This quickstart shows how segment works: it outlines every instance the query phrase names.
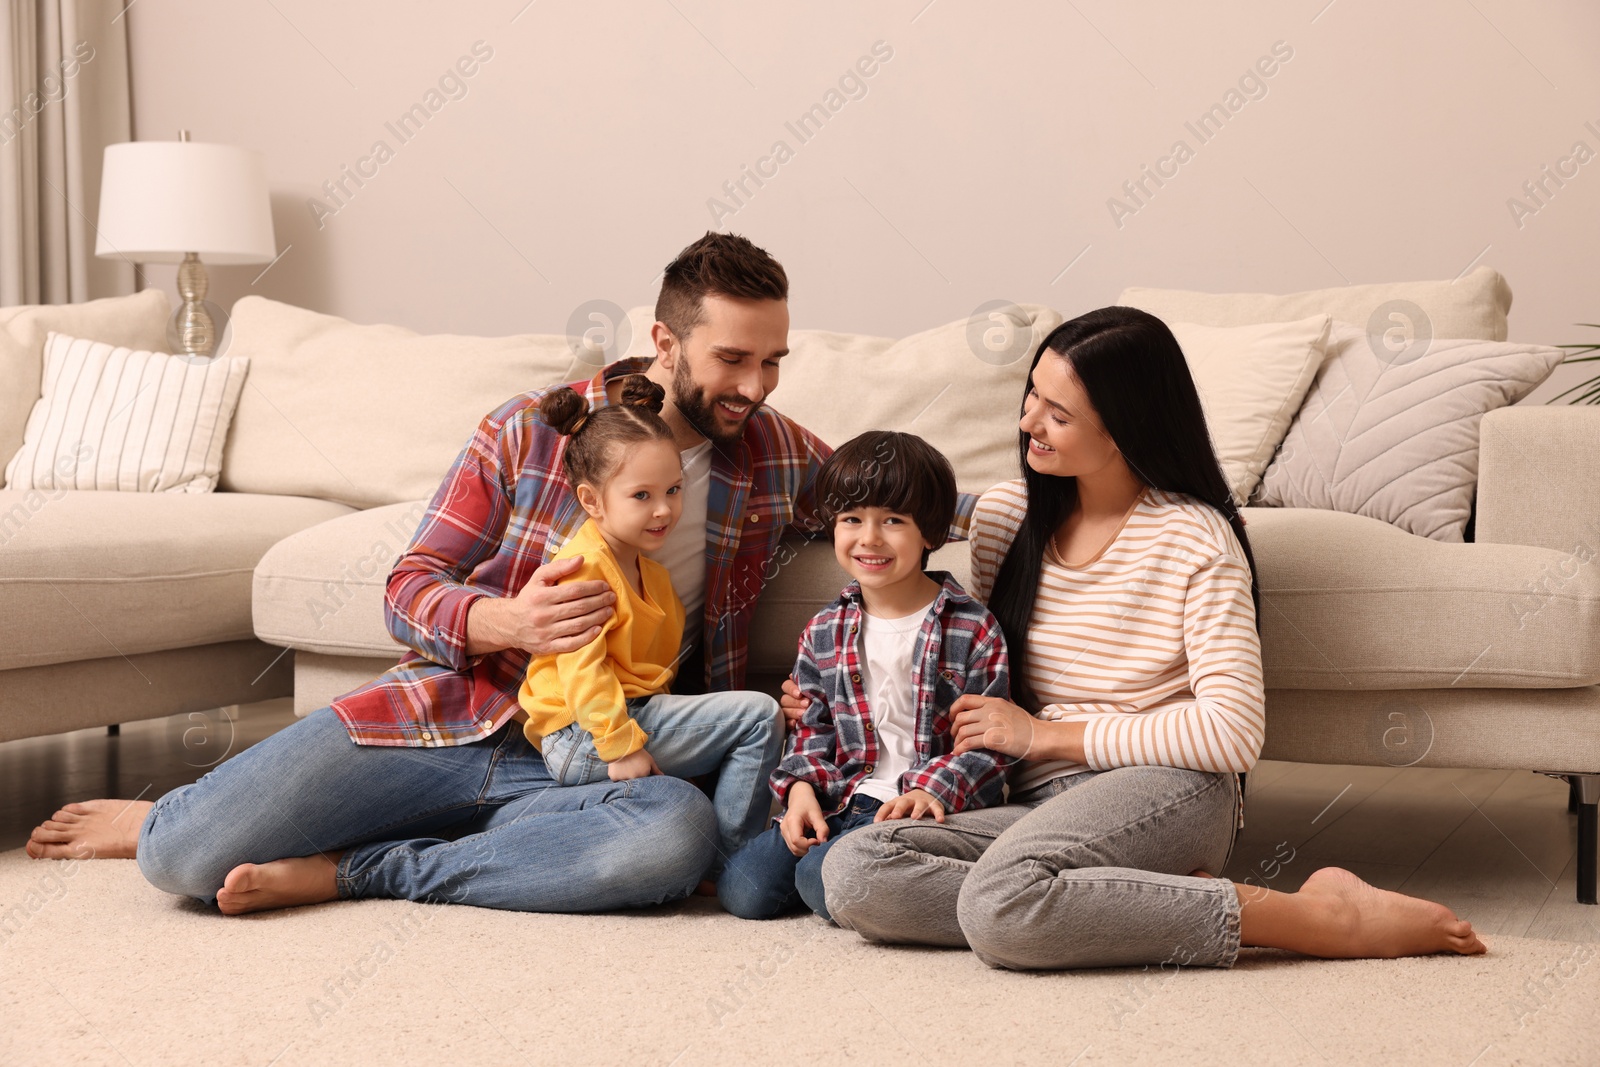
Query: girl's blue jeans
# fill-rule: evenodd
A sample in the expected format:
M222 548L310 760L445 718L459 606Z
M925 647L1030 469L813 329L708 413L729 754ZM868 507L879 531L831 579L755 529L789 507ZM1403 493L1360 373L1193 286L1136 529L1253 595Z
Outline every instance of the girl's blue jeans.
M871 824L882 802L866 794L856 793L842 810L827 818L828 840L811 846L803 857L793 856L776 823L756 837L729 860L718 881L718 897L726 911L745 919L764 919L776 917L804 905L823 918L830 919L822 881L822 862L829 849L846 833Z
M719 856L724 860L763 829L772 805L768 782L781 756L784 734L777 702L762 692L728 691L696 695L663 694L627 700L628 714L648 736L645 748L666 775L685 778L717 772L713 804L717 821ZM592 736L576 722L541 738L540 747L552 778L564 786L584 786L609 780L608 765L596 752Z

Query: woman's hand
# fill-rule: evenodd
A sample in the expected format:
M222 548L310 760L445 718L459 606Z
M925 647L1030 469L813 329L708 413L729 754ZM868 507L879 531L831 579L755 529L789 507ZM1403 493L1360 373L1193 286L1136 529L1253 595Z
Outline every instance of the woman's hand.
M800 722L810 704L802 695L798 685L791 676L782 682L782 694L779 699L784 718L784 723L786 731Z
M918 819L930 813L936 822L941 823L945 822L945 811L941 802L931 794L921 789L913 789L880 806L874 817L874 822L904 818Z
M787 806L780 824L780 831L785 842L793 855L803 857L812 846L825 842L829 835L828 826L812 787L807 782L798 782L790 787L787 799Z
M1043 724L1022 708L1008 700L974 694L963 694L951 706L953 736L955 740L954 755L977 749L985 749L1024 760L1033 749ZM1033 752L1035 758L1040 758L1043 753Z
M641 748L632 753L608 764L608 777L614 781L621 781L654 775L664 774L645 748Z

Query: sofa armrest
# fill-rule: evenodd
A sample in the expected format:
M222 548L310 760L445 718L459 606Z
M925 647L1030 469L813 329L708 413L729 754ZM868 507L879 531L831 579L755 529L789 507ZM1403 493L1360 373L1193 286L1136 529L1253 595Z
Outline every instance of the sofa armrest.
M1600 548L1600 406L1520 405L1488 411L1480 425L1479 480L1477 498L1476 541L1541 547L1593 557Z

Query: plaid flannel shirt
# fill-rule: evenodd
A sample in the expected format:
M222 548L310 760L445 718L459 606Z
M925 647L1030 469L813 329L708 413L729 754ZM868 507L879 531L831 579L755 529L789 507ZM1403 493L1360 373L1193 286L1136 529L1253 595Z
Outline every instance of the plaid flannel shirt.
M922 788L940 801L948 814L998 802L1012 758L980 748L954 756L949 706L961 695L971 693L1009 698L1007 651L999 621L946 572L928 572L942 586L916 638L911 679L916 708L915 763L900 779L900 792ZM842 809L858 785L875 770L878 748L864 681L860 631L862 607L859 583L852 581L835 601L816 615L801 636L794 677L809 705L799 725L791 733L784 756L770 782L774 793L784 802L793 783L804 780L813 786L825 814Z
M384 675L332 702L355 743L416 747L466 744L488 737L518 711L517 694L531 657L518 648L470 657L466 650L468 612L478 598L514 596L587 519L562 470L565 440L538 417L539 400L548 390L534 390L511 399L483 420L435 494L411 542L388 578L385 602L386 628L409 651ZM832 449L793 421L764 406L750 416L740 442L714 446L707 515L704 684L709 692L744 687L748 627L760 592L781 566L780 541L787 531L813 537L827 532L815 516L814 477ZM609 404L604 383L620 375L644 372L651 361L636 359L609 364L590 380L570 383L596 407ZM954 536L964 537L977 498L963 495Z

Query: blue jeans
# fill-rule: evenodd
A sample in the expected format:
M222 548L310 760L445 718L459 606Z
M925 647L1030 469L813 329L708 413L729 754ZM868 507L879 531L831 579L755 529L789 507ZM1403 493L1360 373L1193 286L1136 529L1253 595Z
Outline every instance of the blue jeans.
M360 746L353 743L332 708L322 708L221 764L197 782L174 790L158 800L142 826L136 852L140 870L156 888L210 902L233 866L343 850L336 872L338 895L452 902L523 911L588 912L663 902L688 896L715 856L717 831L711 803L695 785L664 775L562 789L514 720L482 741L451 747Z
M804 904L823 919L830 919L822 881L822 861L829 850L846 833L871 824L882 802L873 797L857 792L840 812L826 818L829 835L825 842L811 846L803 857L794 857L776 824L756 837L730 859L718 882L718 896L725 910L744 919L775 918Z
M648 736L646 749L666 775L685 778L719 771L713 802L723 857L729 856L763 829L772 805L767 783L780 758L784 737L778 704L773 698L757 692L735 691L693 695L664 694L627 700L628 714ZM579 786L608 781L608 764L596 752L592 735L575 722L542 738L539 744L551 776L563 786Z

